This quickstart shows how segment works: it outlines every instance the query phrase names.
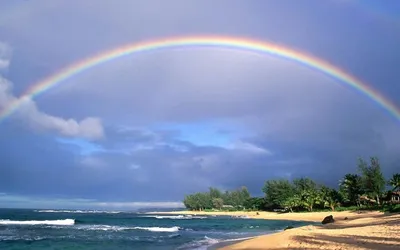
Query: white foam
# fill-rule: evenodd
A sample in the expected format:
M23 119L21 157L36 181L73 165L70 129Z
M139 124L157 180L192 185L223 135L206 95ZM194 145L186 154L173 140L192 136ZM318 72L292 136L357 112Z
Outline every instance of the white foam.
M109 225L81 225L76 228L78 229L87 230L104 231L115 231L132 230L136 228L131 227L112 226Z
M145 216L141 216L143 217L147 217L159 219L203 219L208 218L204 216L200 216L184 215L179 215L169 216L153 215L149 215Z
M73 225L75 224L75 220L73 219L65 219L63 220L44 220L40 221L36 220L24 221L20 221L4 220L0 220L0 225Z
M256 236L251 236L253 237L245 237L241 238L229 239L224 240L221 242L231 242L240 241L252 239Z
M119 211L110 211L92 210L34 210L34 212L45 213L106 213L113 214L122 213Z
M189 219L189 217L186 217L182 215L178 215L176 216L154 216L154 218L159 219L186 219L184 218Z
M226 242L233 242L246 240L254 238L254 236L250 237L237 238L231 239L223 239L225 240L211 238L211 237L204 236L204 239L198 240L188 243L185 244L177 248L180 249L188 249L203 250L207 250L209 246L215 245L219 243Z
M153 232L176 232L180 230L182 228L175 226L173 227L166 228L160 227L134 227L134 229L143 230L145 230Z
M83 230L88 230L107 231L114 231L133 230L145 230L153 232L176 232L180 230L181 228L176 226L167 228L159 227L124 227L120 226L102 225L81 225L76 228Z
M204 238L205 242L206 242L211 245L214 244L221 242L220 241L216 239L215 239L205 236Z
M37 241L46 239L45 237L33 236L32 237L26 236L18 237L20 236L0 236L0 241L17 241L21 240L28 241Z
M206 250L209 246L214 245L220 242L218 239L211 238L206 236L204 236L204 239L198 240L192 242L186 243L176 249L191 249L202 250Z

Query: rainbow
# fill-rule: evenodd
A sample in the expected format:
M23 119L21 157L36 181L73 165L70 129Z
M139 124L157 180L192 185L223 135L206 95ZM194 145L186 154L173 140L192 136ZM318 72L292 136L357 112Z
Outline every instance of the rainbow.
M298 51L272 43L267 42L234 37L208 36L196 36L192 37L178 37L158 39L150 41L135 43L113 49L85 59L70 65L58 72L46 78L35 83L20 97L0 111L0 122L15 112L27 99L31 99L62 83L66 80L96 66L113 60L121 57L141 52L181 47L210 47L234 49L259 53L263 53L280 57L293 61L325 74L337 80L337 82L347 85L368 97L394 117L400 122L400 110L389 100L365 83L339 68L323 60L302 52Z

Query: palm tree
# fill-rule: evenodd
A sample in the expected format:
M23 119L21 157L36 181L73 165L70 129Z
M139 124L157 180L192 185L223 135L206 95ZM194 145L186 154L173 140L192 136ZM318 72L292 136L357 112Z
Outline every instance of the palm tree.
M320 201L319 199L319 204L321 204L325 207L327 207L331 208L332 211L335 211L335 207L338 207L342 198L339 192L335 190L325 186L321 186L319 191Z
M388 184L392 186L393 187L393 191L394 191L400 188L400 174L398 173L394 174L393 174L392 178L388 181Z
M283 203L284 206L287 210L288 208L290 212L293 212L293 208L299 207L301 204L301 197L296 194L294 194L294 195L287 198Z
M362 181L360 176L356 174L346 174L339 184L341 194L342 194L347 201L358 206L359 206L359 196L363 193L362 188Z

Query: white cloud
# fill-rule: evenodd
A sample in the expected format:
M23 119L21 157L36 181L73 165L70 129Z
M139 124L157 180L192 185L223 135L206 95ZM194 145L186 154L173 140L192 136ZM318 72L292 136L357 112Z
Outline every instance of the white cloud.
M89 156L85 157L79 162L82 164L82 165L90 167L102 167L107 165L106 162L101 159L95 157Z
M83 137L90 139L97 139L103 137L104 135L103 127L99 118L91 117L87 117L79 121L72 119L66 119L56 116L50 115L39 110L36 103L32 99L24 97L20 98L24 98L21 105L16 112L16 116L30 126L38 130L48 130L55 131L65 136ZM14 102L18 102L20 101L12 92L12 83L0 75L0 108L5 109ZM9 61L9 48L4 44L0 42L0 69L8 67Z
M8 68L9 64L9 61L4 59L0 59L0 70Z
M3 70L8 69L8 67L10 63L11 51L12 53L10 46L5 43L1 42L0 43L0 71Z
M137 164L131 164L129 167L129 169L134 170L139 170L137 169L141 168L141 166Z

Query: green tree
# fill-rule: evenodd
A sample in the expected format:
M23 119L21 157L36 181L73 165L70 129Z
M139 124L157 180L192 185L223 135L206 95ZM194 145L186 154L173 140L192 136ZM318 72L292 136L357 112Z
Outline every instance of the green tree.
M304 190L301 194L301 203L308 211L312 212L315 204L319 203L320 199L319 192L318 194L317 190L311 189L307 190Z
M193 195L186 195L184 198L183 202L186 208L190 210L195 210L195 207Z
M289 209L290 212L293 212L293 209L302 205L301 201L301 197L297 194L293 194L293 195L287 198L283 203L283 205L285 209Z
M232 197L234 201L234 206L238 208L244 208L246 202L251 196L247 188L248 187L243 186L242 187L232 192Z
M251 195L247 188L248 187L242 186L240 190L240 198L241 204L243 207L245 203L251 196Z
M212 199L215 198L222 198L222 193L219 189L210 187L209 190L209 194Z
M223 199L221 198L213 198L212 201L213 207L219 210L223 207L224 203L223 204Z
M249 198L250 198L250 194L247 189L247 188L243 186L243 187L240 188L232 191L230 193L231 205L237 208L243 208L244 206L245 201Z
M332 211L334 211L336 207L340 205L342 198L340 194L337 190L324 186L323 185L320 189L320 196L321 202L324 207L328 207L331 208Z
M316 191L317 189L317 185L312 179L305 177L307 178L302 178L294 179L293 182L294 188L298 194L302 194L305 191L309 192L312 191Z
M198 193L198 198L200 202L200 210L209 209L213 208L212 207L212 200L209 193L207 192L205 193Z
M379 205L380 203L379 196L382 194L385 188L385 180L381 171L379 161L377 157L371 157L370 160L370 165L366 164L368 163L361 158L360 157L358 164L359 171L362 173L362 181L363 187L367 194L372 197L376 197L376 200Z
M222 194L222 198L223 200L225 205L233 205L234 202L233 201L231 193L232 192L226 191Z
M190 210L198 210L211 209L212 207L212 201L210 196L208 192L204 193L195 193L190 195L186 195L183 202L186 208L187 208Z
M293 187L288 180L270 180L266 181L264 186L262 190L265 194L267 203L271 206L275 206L284 207L284 204L286 200L290 197L294 195L294 189Z
M394 174L393 175L389 181L388 180L388 185L392 186L393 187L392 191L397 191L395 190L400 189L400 174L398 173Z
M363 193L362 186L362 177L356 174L346 174L342 180L340 180L339 185L339 191L343 197L344 201L345 201L353 205L359 205L359 196Z
M230 204L236 208L239 206L240 206L240 191L236 190L234 190L230 192L231 203L233 204Z
M306 209L309 211L313 210L315 203L316 205L319 201L319 194L317 189L317 185L312 179L308 178L300 178L293 180L293 184L295 192L300 198L301 205Z
M261 197L250 197L245 201L244 206L246 209L259 210L264 210L265 208L266 202L265 198Z

